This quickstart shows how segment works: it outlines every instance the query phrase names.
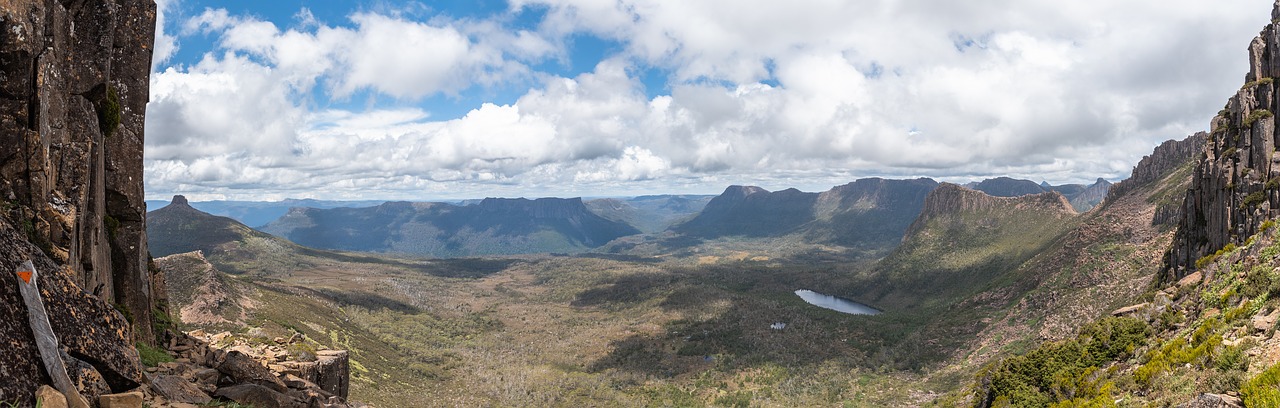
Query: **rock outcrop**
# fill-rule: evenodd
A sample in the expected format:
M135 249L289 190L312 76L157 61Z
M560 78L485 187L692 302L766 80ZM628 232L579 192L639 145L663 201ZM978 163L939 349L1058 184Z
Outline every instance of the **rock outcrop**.
M942 183L927 196L919 216L907 231L907 237L917 232L926 224L934 219L959 214L981 213L995 211L1005 212L1010 211L1040 210L1059 216L1075 215L1076 212L1066 198L1058 192L1051 192L1013 197L999 197L951 183Z
M1190 172L1179 173L1179 168L1194 165L1194 161L1204 148L1208 133L1198 132L1181 140L1168 140L1156 147L1151 154L1143 157L1133 169L1130 177L1112 186L1103 202L1111 203L1139 189L1149 187L1169 176L1186 177ZM1159 200L1152 220L1152 225L1166 225L1178 221L1182 215L1183 193L1175 196L1161 197L1152 197Z
M1263 221L1275 217L1280 206L1280 155L1275 154L1280 138L1273 113L1280 112L1280 100L1276 96L1275 78L1280 76L1280 23L1280 3L1276 4L1271 21L1248 46L1250 69L1242 86L1212 121L1202 157L1194 169L1192 186L1186 194L1175 242L1166 259L1165 281L1171 281L1190 272L1198 259L1232 243L1240 243L1257 232Z
M149 386L142 390L151 405L160 406L170 403L204 404L216 398L259 407L310 408L341 408L366 406L347 401L350 364L347 350L314 349L317 345L299 333L289 338L278 337L274 339L237 336L227 332L212 334L197 330L190 333L177 333L167 344L167 352L176 359L147 369Z
M0 317L0 342L10 347L0 356L0 400L30 403L33 390L44 381L34 348L28 347L32 334L25 324L25 311L8 276L25 259L33 260L41 273L39 282L54 329L70 356L86 364L115 392L134 386L141 380L135 342L156 343L152 312L164 305L162 279L148 268L142 171L143 129L157 6L150 0L62 1L44 0L0 1L0 239Z

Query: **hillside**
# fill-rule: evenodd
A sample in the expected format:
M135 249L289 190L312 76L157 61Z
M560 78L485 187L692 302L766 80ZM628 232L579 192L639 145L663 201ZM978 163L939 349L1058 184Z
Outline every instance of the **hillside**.
M1053 192L1015 197L996 197L945 182L929 195L919 216L909 227L901 245L875 267L874 279L884 279L878 289L864 292L858 298L880 307L896 310L926 308L988 289L990 285L1041 251L1060 234L1076 222L1076 213L1060 194ZM935 285L939 281L949 282L944 286Z
M636 234L640 231L629 225L606 219L589 211L581 199L542 198L537 200L488 198L475 205L460 206L438 203L389 202L375 207L322 209L295 208L283 217L263 227L263 231L315 248L449 257L558 252L576 253L600 246L619 237Z
M793 188L774 192L752 186L736 186L729 186L723 193L710 200L697 216L672 228L674 232L688 236L707 239L725 236L739 236L753 238L780 236L795 232L803 225L816 219L814 206L820 194L803 192Z
M625 240L641 252L646 248L659 247L657 254L679 252L698 254L750 253L765 256L793 256L799 254L828 253L857 258L879 254L896 246L906 229L919 213L926 195L938 185L932 179L898 180L868 178L841 185L821 193L809 193L791 189L774 192L751 186L731 186L710 201L695 217L673 226L666 235L650 241ZM637 251L617 244L614 249Z
M1280 42L1280 6L1278 2L1272 13L1272 21L1249 46L1250 70L1245 84L1212 121L1213 132L1197 134L1183 142L1156 148L1177 154L1145 157L1130 179L1151 182L1163 169L1170 175L1154 186L1120 183L1104 203L1104 210L1125 206L1123 196L1146 196L1145 208L1158 232L1155 240L1134 234L1116 235L1110 247L1122 250L1131 243L1146 244L1129 250L1144 255L1132 258L1133 265L1110 277L1112 272L1072 275L1074 291L1051 286L1047 292L1062 300L1087 290L1093 282L1110 282L1127 275L1148 282L1144 294L1118 298L1102 297L1118 317L1104 317L1097 294L1086 294L1073 302L1078 315L1097 318L1072 336L1072 325L1054 327L1052 341L990 365L966 391L953 395L952 401L976 406L1120 403L1138 406L1170 406L1256 407L1280 405L1280 346L1274 336L1280 303L1276 271L1280 269L1280 251L1272 206L1276 199L1271 157L1276 133L1270 111L1276 109L1272 82L1280 56L1270 51ZM1061 310L1063 303L1056 299L1036 309ZM1194 163L1179 164L1170 157L1194 157ZM1152 251L1167 248L1160 263ZM1131 305L1118 308L1117 300L1127 301Z

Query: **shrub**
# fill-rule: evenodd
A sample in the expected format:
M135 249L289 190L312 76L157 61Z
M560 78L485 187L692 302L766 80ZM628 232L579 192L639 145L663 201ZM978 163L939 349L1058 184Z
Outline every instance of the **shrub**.
M1264 85L1273 83L1273 78L1269 77L1265 77L1255 81L1251 81L1246 83L1241 89L1254 87L1260 85Z
M1247 208L1256 206L1267 200L1264 191L1257 191L1249 194L1244 198L1242 208Z
M119 98L114 85L108 85L105 96L102 101L98 104L97 109L100 130L105 137L110 136L114 133L121 121L121 110Z
M1252 379L1248 381L1241 387L1240 393L1246 407L1273 407L1280 406L1280 364L1272 366Z
M1248 127L1252 126L1256 121L1261 119L1266 118L1273 116L1272 113L1267 110L1263 109L1258 109L1260 110L1255 110L1248 115L1244 121L1244 125Z

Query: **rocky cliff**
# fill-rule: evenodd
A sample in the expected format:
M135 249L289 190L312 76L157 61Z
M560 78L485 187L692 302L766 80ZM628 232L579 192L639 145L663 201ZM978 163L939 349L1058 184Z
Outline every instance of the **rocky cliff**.
M1275 217L1280 205L1280 155L1275 154L1279 136L1273 112L1280 112L1280 101L1276 97L1274 78L1280 76L1280 23L1280 2L1272 12L1272 20L1248 46L1250 69L1242 86L1212 121L1202 157L1194 169L1192 186L1186 194L1174 244L1167 257L1165 279L1169 281L1188 274L1198 259L1230 244L1238 244L1256 233L1263 221Z
M163 278L148 268L142 176L143 131L156 12L152 0L61 1L43 0L13 0L0 2L0 234L4 245L0 249L0 304L6 305L0 313L0 341L10 347L0 355L0 400L28 402L35 385L46 381L30 343L31 331L24 325L26 313L8 276L23 259L33 259L42 274L39 281L57 334L71 356L87 365L82 386L90 382L105 383L112 391L128 388L140 380L134 341L154 343L153 310L163 305Z
M720 195L710 200L700 213L688 221L673 227L674 231L684 235L706 238L713 238L725 236L765 237L778 236L794 232L802 225L815 219L814 206L819 194L803 192L793 188L772 192L759 187L734 185L729 187Z
M1180 140L1169 140L1156 147L1151 154L1143 157L1132 171L1130 177L1114 185L1107 194L1104 203L1112 203L1124 196L1129 195L1138 189L1150 186L1171 175L1186 177L1190 175L1197 158L1203 150L1208 135L1204 132L1199 132ZM1150 197L1156 205L1155 214L1151 221L1152 225L1168 225L1179 220L1182 215L1182 204L1185 194L1171 190Z
M999 197L950 183L942 183L925 198L922 210L918 217L907 231L907 238L918 232L927 224L936 219L950 217L960 214L1023 211L1040 211L1051 214L1055 217L1074 215L1076 212L1066 198L1056 191L1015 197Z

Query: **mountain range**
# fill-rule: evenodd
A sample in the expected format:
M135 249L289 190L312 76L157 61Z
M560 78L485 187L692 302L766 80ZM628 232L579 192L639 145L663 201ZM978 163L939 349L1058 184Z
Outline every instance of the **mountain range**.
M390 202L375 207L322 209L295 208L281 218L262 227L263 231L312 247L328 249L397 253L443 257L551 252L580 252L600 246L616 238L641 233L638 229L627 224L606 219L588 210L581 199L540 198L535 200L490 198L473 205L460 206L441 203Z

